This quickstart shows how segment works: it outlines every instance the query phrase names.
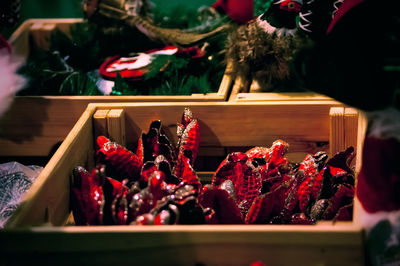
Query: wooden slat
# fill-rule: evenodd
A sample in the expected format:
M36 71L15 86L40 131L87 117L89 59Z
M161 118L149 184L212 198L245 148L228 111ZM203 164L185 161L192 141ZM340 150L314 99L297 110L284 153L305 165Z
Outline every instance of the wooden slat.
M368 121L366 116L363 112L359 111L358 123L357 134L357 151L358 151L356 155L356 170L357 174L359 172L361 168L362 156L363 146L367 128Z
M106 109L107 110L97 110L93 116L94 135L95 137L100 136L104 136L108 137L107 122L107 117L110 110Z
M344 111L344 126L345 134L344 132L345 140L345 148L352 146L356 149L357 145L358 127L358 110L354 108L350 108L346 107ZM355 165L356 161L357 160L353 160L350 165Z
M343 104L331 98L317 93L307 92L293 92L279 93L267 92L269 93L263 92L255 92L251 93L238 93L234 101L283 101L281 100L290 101L325 101L333 106L342 106Z
M111 227L95 227L33 228L31 232L5 232L2 239L8 244L2 249L2 261L29 262L36 264L44 258L48 261L56 260L68 264L79 265L84 264L103 265L108 264L123 265L127 264L144 265L250 265L254 262L261 261L268 266L287 265L315 266L320 265L364 265L362 241L362 234L359 229L348 225L338 226L327 225L315 226L200 226L172 226L140 227L131 226Z
M344 150L345 148L345 135L344 124L344 107L332 107L329 114L330 116L330 155L332 156L339 152Z
M178 102L211 101L220 101L216 98L183 96L91 96L46 96L40 97L32 96L30 97L16 97L8 110L0 119L0 146L5 148L0 150L0 156L48 156L53 147L64 139L72 128L89 103L118 102L161 102L165 101Z
M56 24L52 23L53 24L45 24L38 22L40 23L35 23L31 25L30 30L30 35L33 41L33 44L38 48L44 50L48 50L50 46L50 40L51 34L56 28Z
M112 141L114 141L119 144L125 146L126 144L126 140L125 121L124 110L122 109L113 109L108 112L107 117L107 129L108 135Z

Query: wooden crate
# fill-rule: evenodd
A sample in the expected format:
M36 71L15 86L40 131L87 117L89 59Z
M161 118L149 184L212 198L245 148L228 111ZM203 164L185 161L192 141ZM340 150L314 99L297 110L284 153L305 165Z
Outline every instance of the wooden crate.
M93 144L97 135L104 134L127 145L136 141L142 131L147 131L151 121L160 119L167 134L173 135L184 108L189 107L200 124L201 142L199 156L213 161L215 156L236 148L259 145L268 146L279 137L289 142L289 157L293 160L301 160L306 153L320 150L319 144L334 141L341 138L330 134L338 134L342 137L355 136L350 144L360 148L364 130L363 117L357 114L358 128L351 127L351 132L347 132L348 118L346 110L331 111L330 106L314 102L297 103L292 101L282 101L278 104L274 102L260 103L124 103L90 104L67 137L26 195L20 207L11 219L6 230L0 232L0 238L5 245L0 249L1 260L12 263L40 263L45 258L53 264L107 264L186 265L248 265L258 260L270 266L279 265L364 265L363 234L359 219L360 204L355 200L354 217L353 222L322 222L312 226L298 225L192 225L157 226L63 226L69 215L69 181L72 170L76 165L93 166ZM205 177L209 169L197 169L200 176ZM343 116L342 123L329 117L334 114L337 119L341 112ZM323 108L326 112L314 112ZM351 114L351 122L356 121ZM359 157L356 168L359 169Z
M51 152L66 136L86 108L89 103L120 102L165 102L169 101L180 102L197 102L210 101L214 102L227 100L228 95L231 84L228 68L220 84L218 92L203 94L160 96L19 96L15 98L9 110L4 116L0 118L0 146L5 148L0 149L0 156L48 156ZM45 49L48 47L48 43L51 32L56 29L68 32L71 25L83 21L80 19L29 19L22 24L9 39L15 54L25 58L29 55L30 47L33 45Z

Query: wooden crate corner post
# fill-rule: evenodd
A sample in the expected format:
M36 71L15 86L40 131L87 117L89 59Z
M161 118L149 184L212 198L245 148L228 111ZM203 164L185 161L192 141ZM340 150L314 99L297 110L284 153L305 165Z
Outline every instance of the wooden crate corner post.
M123 109L112 109L108 112L107 117L107 133L111 140L123 146L127 145L126 144L125 131L125 114Z

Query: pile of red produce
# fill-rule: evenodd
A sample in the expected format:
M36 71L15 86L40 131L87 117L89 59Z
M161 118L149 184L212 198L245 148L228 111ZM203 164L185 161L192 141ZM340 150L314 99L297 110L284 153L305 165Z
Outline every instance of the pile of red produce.
M286 156L289 146L284 140L276 140L270 148L262 147L255 147L245 152L230 153L215 172L211 184L201 184L193 167L198 152L200 140L200 131L198 121L194 119L190 110L186 108L177 130L178 142L174 146L162 131L160 121L153 121L147 134L143 133L138 141L136 152L132 152L102 136L97 138L98 149L96 155L97 166L90 172L80 166L74 168L71 186L71 205L76 225L125 225L129 224L148 225L187 224L313 224L320 220L352 220L355 176L349 164L354 157L354 148L350 147L345 151L337 154L330 159L324 152L308 155L299 163L290 162Z

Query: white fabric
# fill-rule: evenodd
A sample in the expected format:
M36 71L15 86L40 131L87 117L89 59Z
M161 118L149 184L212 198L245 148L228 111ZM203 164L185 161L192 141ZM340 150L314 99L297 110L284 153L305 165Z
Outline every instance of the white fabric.
M0 116L7 110L12 101L13 97L17 91L23 87L26 83L26 79L16 73L18 69L24 61L22 58L18 58L14 56L9 54L7 49L0 49Z

